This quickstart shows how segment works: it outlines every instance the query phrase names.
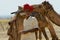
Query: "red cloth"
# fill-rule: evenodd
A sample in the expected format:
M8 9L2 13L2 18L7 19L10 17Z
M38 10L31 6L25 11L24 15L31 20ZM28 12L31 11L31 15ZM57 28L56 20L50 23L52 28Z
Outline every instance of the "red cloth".
M30 6L30 11L33 11L34 7L33 9L33 6Z
M33 11L34 7L33 9L33 6L28 5L30 4L25 4L23 8L24 8L24 11L28 10Z

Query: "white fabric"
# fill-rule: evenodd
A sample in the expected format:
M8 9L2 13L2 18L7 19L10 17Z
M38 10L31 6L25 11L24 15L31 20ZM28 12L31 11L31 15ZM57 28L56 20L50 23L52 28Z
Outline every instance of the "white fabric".
M31 17L31 16L27 19L28 20L24 19L24 29L25 31L28 30L35 28L38 28L38 22L36 18L35 17Z

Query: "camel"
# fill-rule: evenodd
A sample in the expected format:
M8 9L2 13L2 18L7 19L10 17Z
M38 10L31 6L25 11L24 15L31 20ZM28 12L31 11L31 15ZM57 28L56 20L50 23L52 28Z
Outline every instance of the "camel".
M36 35L36 40L37 40L38 37L37 37L37 31L38 31L38 28L34 28L35 29L27 30L27 31L23 31L23 33L27 33L27 32L35 32L35 35ZM11 24L15 25L16 26L17 24L14 23L14 21L11 22L9 22L11 27L13 26ZM18 16L19 19L19 21L24 19L25 17L24 17L23 16L21 17L21 16L20 17ZM21 14L20 12L23 12L23 11L17 11L17 12L14 12L12 13L13 14L13 13L18 13L19 16L19 12ZM44 34L45 37L47 37L46 40L49 40L46 34ZM40 40L41 40L42 37L40 36L41 34L39 36L40 37ZM39 29L39 32L41 32L41 30ZM18 26L17 30L20 27ZM11 33L8 31L8 34ZM17 19L13 19L18 21ZM45 31L43 33L47 33ZM20 36L18 38L21 39ZM24 26L21 26L20 24L19 25L22 27ZM21 9L20 6L19 9ZM19 35L22 35L19 33ZM20 21L19 23L21 23ZM24 23L22 22L22 24ZM11 30L10 28L9 30ZM20 31L20 29L18 31ZM13 36L14 34L12 34ZM10 39L11 39L11 36ZM23 18L22 17L23 17ZM16 22L16 21L15 21ZM17 22L18 23L18 22ZM22 28L21 29L22 29ZM44 29L45 30L45 29ZM16 32L17 33L17 32ZM10 34L11 35L11 34ZM16 36L17 36L17 35ZM16 40L16 39L15 40Z
M48 28L50 32L52 37L52 40L58 40L58 38L51 23L48 21L49 19L48 17L44 16L44 15L46 15L46 10L44 9L44 6L41 5L37 5L33 11L33 12L38 12L35 14L32 13L32 16L36 17L40 25L39 27L41 28L41 30L45 29L46 25ZM57 23L57 20L55 21L51 19L53 22ZM59 17L54 14L56 16L55 18L56 19L56 17L58 17L58 21L59 21ZM50 14L49 15L52 18ZM41 20L39 18L41 18ZM42 24L44 24L44 26ZM59 23L58 23L59 26ZM43 14L45 14L43 15ZM41 20L43 20L41 21ZM38 13L39 13L39 14ZM40 16L41 15L41 16ZM39 16L40 16L40 17ZM46 18L47 18L47 19ZM41 26L41 27L40 27Z
M35 29L27 30L27 31L23 31L24 30L23 22L26 17L25 13L23 13L22 11L19 11L20 10L20 7L18 8L19 10L17 12L14 12L11 14L16 13L16 15L14 19L9 22L10 28L8 29L8 33L7 34L9 35L9 40L21 40L21 35L22 33L25 34L30 32L35 32L35 35L36 35L36 40L37 40L37 31L39 30L38 28L34 28ZM20 12L21 12L21 13Z
M46 26L48 26L49 29L52 34L51 35L53 39L52 40L58 40L54 30L51 24L49 21L48 22L46 22L47 25ZM45 18L45 16L44 16L45 14L44 13L45 13L45 9L43 10L40 4L38 10L36 9L36 10L34 9L34 11L40 13L40 15L43 15L44 17L41 18ZM46 27L44 26L44 28L42 26L41 29L44 29ZM54 34L52 33L52 30L53 30ZM41 9L40 11L39 9ZM42 24L43 22L41 23ZM51 26L49 27L49 26ZM44 7L44 6L43 6ZM41 7L41 8L40 7ZM39 11L38 10L39 10ZM42 11L41 10L42 10ZM42 13L43 12L43 13ZM43 14L44 14L44 15ZM50 15L50 14L49 15ZM43 20L42 21L43 21ZM46 20L45 21L46 21ZM45 24L44 25L45 25ZM52 29L52 30L51 30ZM56 38L56 39L55 38Z
M46 37L46 40L49 40L46 34L45 34L46 32L45 32L45 29L43 28L42 27L46 26L46 25L49 26L49 25L47 25L49 23L45 22L44 26L42 26L42 23L44 23L44 21L46 21L46 19L41 15L39 14L38 15L36 14L38 17L37 17L39 19L38 22L43 22L39 24L39 27L41 28L44 35ZM42 19L41 20L39 16L42 16L43 20ZM52 31L53 30L53 32L55 32L52 26L52 30L50 29ZM41 37L40 37L40 40L41 40ZM36 11L37 9L34 10ZM40 32L41 32L39 29ZM41 34L39 35L40 36ZM52 34L54 36L53 34ZM56 37L56 35L55 36ZM38 8L39 9L39 8ZM39 16L38 16L39 15ZM51 25L50 25L51 26ZM41 26L41 27L40 26Z

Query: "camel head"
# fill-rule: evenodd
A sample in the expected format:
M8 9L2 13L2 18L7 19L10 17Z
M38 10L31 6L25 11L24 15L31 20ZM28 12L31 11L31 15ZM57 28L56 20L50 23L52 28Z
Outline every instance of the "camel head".
M42 2L43 7L47 10L49 9L53 9L52 5L47 1L43 1L45 2Z
M21 6L18 6L18 10L14 12L10 13L13 14L14 14L22 16L26 16L26 13Z

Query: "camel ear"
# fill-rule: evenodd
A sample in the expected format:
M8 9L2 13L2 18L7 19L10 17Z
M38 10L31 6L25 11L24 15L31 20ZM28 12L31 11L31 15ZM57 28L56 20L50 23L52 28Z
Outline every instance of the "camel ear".
M60 15L55 12L54 10L50 10L47 14L48 15L46 15L48 19L49 19L55 24L59 26L60 26Z
M18 6L18 10L22 10L22 7L20 6Z
M24 12L23 8L20 6L18 6L18 11L19 9L20 13Z
M22 7L20 6L18 6L18 10L14 12L10 13L13 14L20 13L24 12Z

